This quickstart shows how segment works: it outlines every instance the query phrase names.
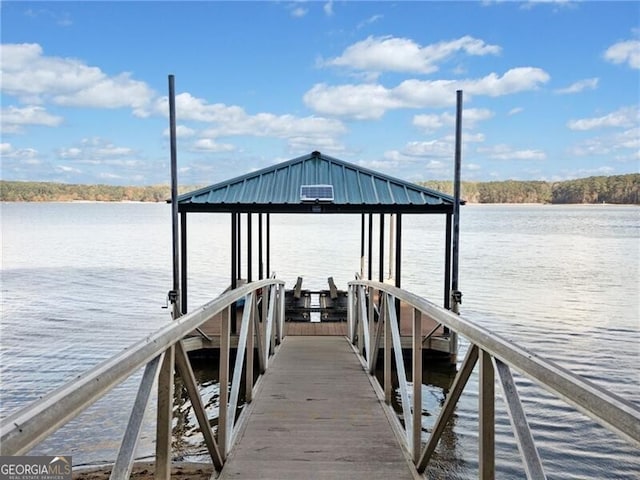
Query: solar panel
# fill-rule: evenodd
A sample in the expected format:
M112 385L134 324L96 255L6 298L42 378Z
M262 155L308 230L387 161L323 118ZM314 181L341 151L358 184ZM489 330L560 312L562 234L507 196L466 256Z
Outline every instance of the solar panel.
M301 185L300 195L301 201L313 202L318 201L325 201L325 202L334 200L333 187L332 185Z

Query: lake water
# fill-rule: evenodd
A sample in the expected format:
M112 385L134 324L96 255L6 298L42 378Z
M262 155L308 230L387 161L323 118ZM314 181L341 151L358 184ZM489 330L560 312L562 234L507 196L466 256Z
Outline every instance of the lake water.
M0 413L2 417L36 399L169 321L168 311L161 309L171 285L170 206L163 204L50 203L46 204L2 204L2 321L0 329ZM461 314L640 405L640 307L639 302L640 208L627 206L556 206L468 205L461 209L460 287L464 294ZM640 473L639 451L523 378L517 376L519 389L548 477L561 479L608 478L638 478ZM291 286L302 275L307 288L324 289L330 275L342 289L359 269L360 216L273 215L271 268ZM71 454L75 465L113 461L129 413L139 374L108 395L39 446L33 453ZM229 215L189 215L189 303L192 308L212 298L228 286L230 255ZM403 287L442 303L444 219L439 216L403 216ZM428 473L431 478L477 478L477 378L474 374ZM503 405L497 401L497 478L523 478L524 472ZM430 429L443 399L448 376L435 371L423 385L423 424ZM202 452L194 435L176 441L176 450L188 459ZM205 366L199 370L204 396L216 405L217 387ZM138 452L140 457L153 453L153 406ZM182 402L177 409L177 428L189 432L194 422Z

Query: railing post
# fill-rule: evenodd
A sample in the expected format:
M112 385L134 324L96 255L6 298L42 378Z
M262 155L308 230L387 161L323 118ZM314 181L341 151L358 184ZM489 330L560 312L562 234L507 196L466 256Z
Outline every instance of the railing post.
M252 296L251 309L251 318L249 319L248 326L246 352L246 363L245 386L245 400L247 404L252 402L253 398L253 377L254 355L254 330L255 324L254 320L257 316L256 296ZM265 299L263 295L263 304Z
M413 423L412 427L413 451L412 453L414 462L418 462L421 452L422 411L422 316L420 310L413 309L413 364L412 368L413 394Z
M281 341L286 336L284 319L285 321L285 294L284 285L281 284L277 289L277 297L279 301L278 316L280 324L281 336Z
M172 458L171 453L173 407L174 391L174 376L175 348L172 344L165 352L160 371L158 381L157 417L156 434L156 457L155 480L170 480Z
M391 363L392 337L391 326L390 324L391 320L389 317L386 306L388 300L386 294L381 291L379 293L382 297L380 309L380 316L384 323L384 381L385 401L387 404L391 404L392 392Z
M354 300L353 298L353 294L355 287L351 285L348 285L347 304L347 335L351 343L353 343L352 335L353 313L353 304Z
M479 474L480 480L493 480L495 477L495 378L491 355L480 349L479 362Z
M221 322L220 343L219 376L219 410L218 433L218 443L222 457L225 459L228 452L228 443L229 433L227 428L228 422L228 402L229 382L230 328L232 311L236 310L230 307L227 310L227 315L222 315Z

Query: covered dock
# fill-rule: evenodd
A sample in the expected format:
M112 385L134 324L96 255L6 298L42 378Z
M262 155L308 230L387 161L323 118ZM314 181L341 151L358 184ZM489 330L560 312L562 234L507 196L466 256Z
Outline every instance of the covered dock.
M454 229L454 197L408 182L314 151L309 154L179 196L177 201L180 223L180 276L179 301L182 314L189 312L188 257L188 214L193 213L230 213L231 263L229 267L229 288L234 289L243 283L267 278L274 272L280 273L271 256L271 214L347 214L360 216L360 272L354 272L354 278L383 281L401 289L402 283L402 222L404 214L437 214L446 216L446 227L442 235L444 246L442 289L442 307L450 309L457 296L451 293L457 290L457 276L453 264L455 260ZM327 290L319 291L305 290L302 277L296 285L288 286L285 317L288 335L346 335L347 306L345 286L335 286L331 271L327 271ZM448 354L455 360L458 340L445 329L424 322L425 335L431 333L424 350ZM192 348L216 348L220 319L214 319L199 330L199 338L191 341ZM403 344L410 345L410 317L397 306ZM236 324L241 316L241 311L233 311L236 321L231 323L231 336L237 334ZM412 262L421 260L413 257Z

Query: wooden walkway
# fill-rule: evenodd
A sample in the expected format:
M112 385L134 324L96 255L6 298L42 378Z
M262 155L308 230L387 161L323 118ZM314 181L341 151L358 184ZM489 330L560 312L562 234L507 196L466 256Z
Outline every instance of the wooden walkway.
M365 371L345 338L336 336L293 336L285 338L278 353L273 360L251 405L251 413L221 473L220 479L347 479L354 480L419 478L401 449L380 401L376 395Z

